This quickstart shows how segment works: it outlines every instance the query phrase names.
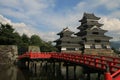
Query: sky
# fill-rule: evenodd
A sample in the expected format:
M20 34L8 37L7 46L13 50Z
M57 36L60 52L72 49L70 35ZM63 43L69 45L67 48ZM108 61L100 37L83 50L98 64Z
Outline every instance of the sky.
M120 40L120 0L0 0L0 22L4 23L5 24L7 23L12 25L14 29L22 35L24 33L30 36L34 34L36 34L40 36L43 40L48 41L53 41L59 38L58 34L57 36L56 34L60 32L62 29L67 27L72 31L76 33L80 31L77 28L81 23L77 21L81 19L84 13L84 12L89 13L93 13L97 16L102 18L98 21L103 24L105 24L100 28L107 30L108 30L108 32L104 34L107 35L111 37L113 37L112 41L116 41Z

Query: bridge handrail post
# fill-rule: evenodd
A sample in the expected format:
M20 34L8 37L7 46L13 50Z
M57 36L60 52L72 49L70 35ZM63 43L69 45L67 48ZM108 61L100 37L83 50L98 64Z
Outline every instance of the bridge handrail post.
M29 58L32 58L32 52L30 50L29 54Z
M113 71L114 67L113 69L114 64L115 63L110 61L109 63L110 67L110 71Z
M106 68L106 73L105 71L104 76L105 80L112 80L112 78L111 74L109 70L109 65L107 63Z
M84 64L86 64L86 56L83 56Z
M98 59L96 58L94 59L95 65L95 67L98 67Z
M106 65L106 60L105 56L101 56L101 61L102 65L101 63L101 68L104 69L106 68L105 63Z
M113 58L113 64L116 65L116 63L117 59L115 58Z
M92 65L94 60L95 59L91 56L89 61L89 65Z

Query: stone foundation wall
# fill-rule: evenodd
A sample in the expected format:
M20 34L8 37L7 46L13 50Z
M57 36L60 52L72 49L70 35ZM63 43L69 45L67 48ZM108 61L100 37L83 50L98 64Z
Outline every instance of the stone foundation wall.
M29 46L28 48L28 52L40 52L40 47L38 46Z
M114 51L111 49L86 49L85 48L84 53L87 54L100 55L106 55L110 56L114 55Z
M16 45L0 45L0 64L4 64L8 63L6 64L10 63L14 63L15 62L18 55L18 50Z
M81 54L82 52L80 50L76 51L68 51L64 50L60 52L71 53L77 53Z

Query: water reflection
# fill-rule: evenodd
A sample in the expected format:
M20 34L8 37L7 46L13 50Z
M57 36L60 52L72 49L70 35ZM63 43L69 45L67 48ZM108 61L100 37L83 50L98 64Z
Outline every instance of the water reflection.
M27 69L21 69L13 65L12 66L10 65L0 65L0 80L63 80L63 76L62 76L60 71L56 66L57 71L54 73L51 65L48 65L47 70L46 72L46 66L45 66L38 68L36 73L33 72Z
M57 64L55 67L55 69L54 71L53 65L48 64L47 66L45 65L42 66L38 65L37 68L36 72L33 70L29 70L26 68L22 69L24 68L21 69L16 66L12 65L0 65L0 80L65 80L66 78L66 74L65 76L66 72L65 67L61 69L60 68ZM69 75L69 80L74 80L74 78L70 77L74 74L73 73L71 68L69 71L70 72ZM75 80L84 80L81 78L80 77L78 72L80 72L80 70L78 70L76 71L77 75L76 76L80 78L78 78Z
M16 66L12 65L0 65L0 80L25 80L25 79L22 73Z
M61 72L60 68L59 68L57 65L55 69L56 69L54 72L53 65L46 65L48 66L44 65L40 67L38 65L37 67L37 71L35 72L33 71L32 73L32 71L28 73L30 73L29 78L29 80L64 80L62 75Z

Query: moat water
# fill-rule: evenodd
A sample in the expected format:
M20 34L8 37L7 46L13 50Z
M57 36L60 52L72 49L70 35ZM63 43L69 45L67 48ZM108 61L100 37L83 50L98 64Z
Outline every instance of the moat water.
M66 71L65 73L66 70L64 68L60 71L56 66L56 70L55 75L52 74L52 70L50 66L47 68L47 72L46 69L45 67L42 67L36 70L38 71L34 72L30 71L27 69L22 69L24 68L20 69L19 67L12 65L13 66L7 65L0 65L0 80L66 80ZM76 70L77 75L76 76L76 80L86 80L81 74L79 70L79 68L77 72ZM70 71L69 76L69 80L74 80L73 76L73 72L71 71ZM93 80L98 80L96 79L90 79ZM71 70L73 69L69 69Z

